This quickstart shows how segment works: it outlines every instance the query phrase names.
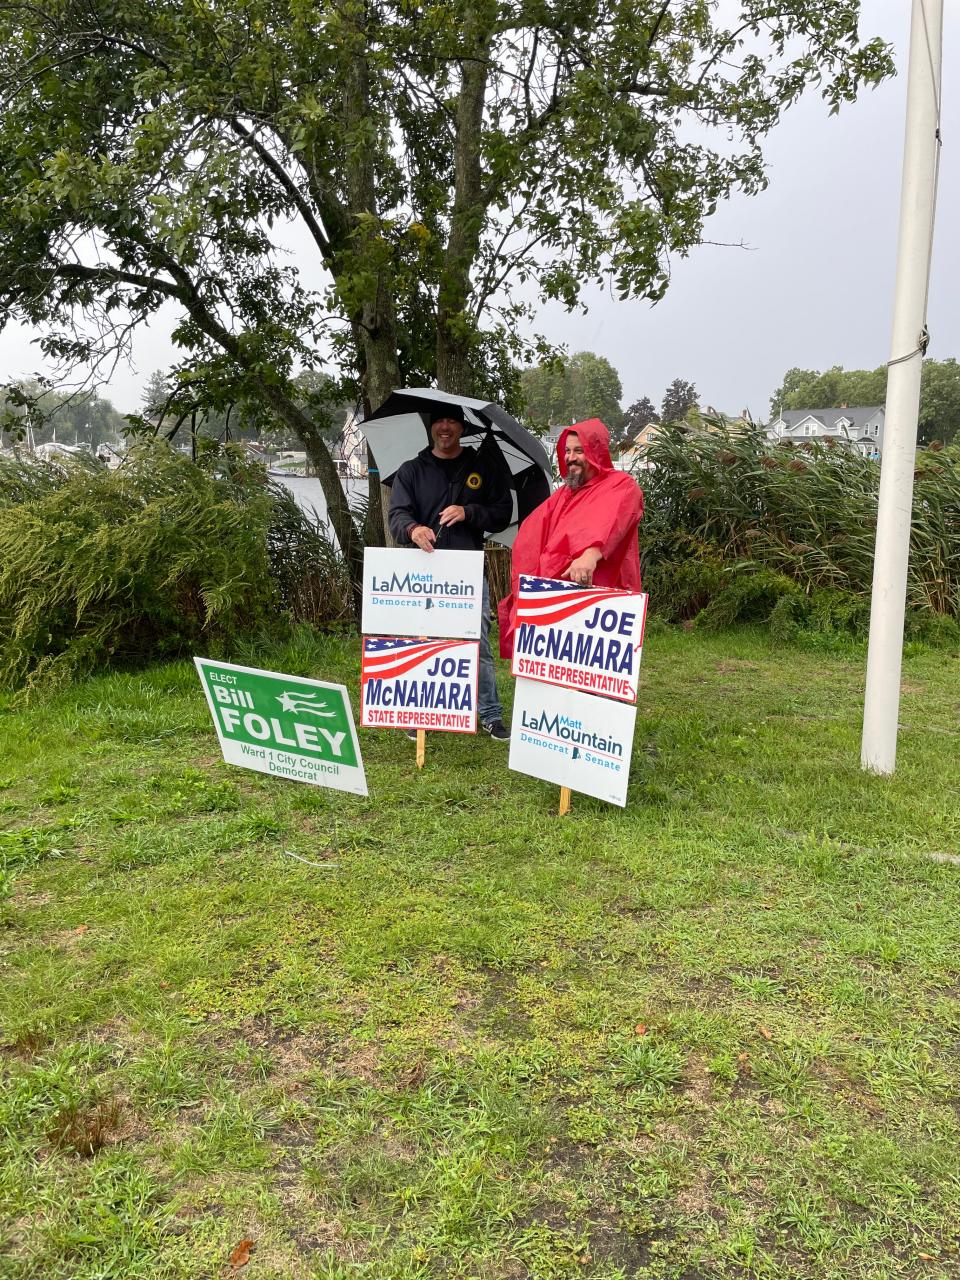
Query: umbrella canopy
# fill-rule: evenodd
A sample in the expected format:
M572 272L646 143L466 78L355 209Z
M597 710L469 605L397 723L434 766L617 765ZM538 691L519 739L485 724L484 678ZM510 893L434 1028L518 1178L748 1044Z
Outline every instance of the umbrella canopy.
M409 388L394 391L374 413L357 425L369 444L380 472L381 482L389 486L402 463L413 457L431 442L430 421L432 413L442 406L456 408L466 424L461 442L482 451L495 450L505 468L504 475L512 491L514 507L512 522L504 531L490 535L493 540L508 546L512 544L520 522L551 493L551 462L541 442L498 405L430 388Z

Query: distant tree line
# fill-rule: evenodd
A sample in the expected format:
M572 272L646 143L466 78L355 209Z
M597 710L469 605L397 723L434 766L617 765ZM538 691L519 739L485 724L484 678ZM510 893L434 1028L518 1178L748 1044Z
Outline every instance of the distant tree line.
M774 418L781 410L838 408L844 406L883 405L886 399L886 365L872 370L845 370L837 364L823 372L793 368L787 371L780 386L771 398L771 411ZM960 432L960 366L954 358L941 361L929 359L923 361L918 434L921 444L937 440L947 444L954 441Z
M49 388L45 390L34 380L0 391L0 415L9 414L13 423L22 415L25 423L28 417L27 407L17 402L22 398L32 405L40 396L43 412L29 415L34 444L57 442L69 445L85 445L94 448L101 443L117 443L128 425L127 421L108 399L93 391L71 392Z
M644 396L630 405L625 414L625 441L635 440L642 430L652 423L667 424L684 421L692 411L699 410L699 399L695 384L677 377L667 386L659 412L649 397Z
M258 441L276 449L303 449L302 441L295 430L253 400L219 407L209 406L187 377L178 378L157 369L147 381L142 397L141 414L132 416L134 427L146 432L157 432L170 438L188 439L192 432L201 438L223 441ZM342 399L332 378L315 370L305 370L291 379L295 402L311 419L329 443L340 435L353 406Z
M521 371L521 385L528 422L541 429L567 425L593 417L600 418L608 427L615 442L620 439L625 416L621 407L622 387L619 375L607 358L583 350L565 360L559 357Z
M557 358L522 371L520 378L527 420L537 428L565 426L592 417L599 417L609 427L612 447L620 447L632 440L651 422L671 423L685 419L690 411L698 408L698 395L694 384L679 378L673 380L666 389L659 412L648 396L637 400L624 411L621 406L622 388L618 373L606 358L591 352L579 352L566 360Z

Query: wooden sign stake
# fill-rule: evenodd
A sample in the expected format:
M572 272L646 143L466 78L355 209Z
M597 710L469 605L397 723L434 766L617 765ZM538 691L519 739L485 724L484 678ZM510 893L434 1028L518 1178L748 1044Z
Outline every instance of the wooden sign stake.
M570 811L571 805L571 789L567 787L560 787L559 816L564 816Z
M425 739L426 735L425 730L417 730L416 745L416 765L418 769L423 769L425 761Z

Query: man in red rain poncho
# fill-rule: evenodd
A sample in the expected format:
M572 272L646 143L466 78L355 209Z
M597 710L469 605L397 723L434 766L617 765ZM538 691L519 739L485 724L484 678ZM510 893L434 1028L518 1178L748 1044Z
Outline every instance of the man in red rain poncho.
M614 470L610 456L608 428L598 419L589 419L565 430L559 438L557 450L560 473L565 482L524 520L515 539L512 554L512 593L499 603L501 657L510 658L513 652L517 593L521 574L573 581L580 585L639 590L641 585L637 530L643 511L643 494L633 477Z

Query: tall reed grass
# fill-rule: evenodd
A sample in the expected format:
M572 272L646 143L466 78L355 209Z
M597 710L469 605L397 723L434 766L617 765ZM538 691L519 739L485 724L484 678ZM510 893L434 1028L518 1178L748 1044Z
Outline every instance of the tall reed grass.
M719 625L744 615L772 617L779 623L832 614L839 629L863 633L872 583L880 465L847 446L818 443L770 444L758 428L734 429L717 420L707 418L697 431L678 425L663 428L647 453L652 468L642 474L647 510L641 530L641 552L652 605L662 617ZM907 608L914 624L922 617L955 620L960 616L960 448L918 451L915 478Z

